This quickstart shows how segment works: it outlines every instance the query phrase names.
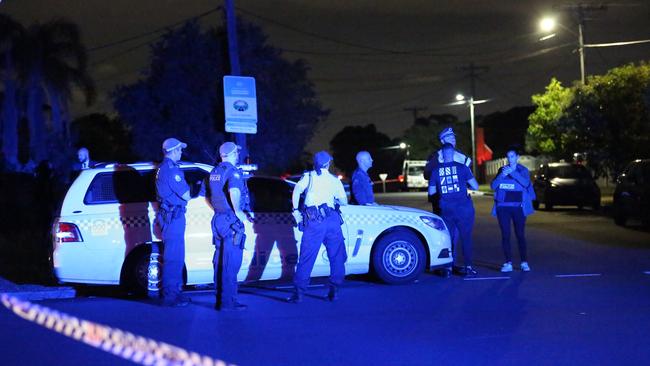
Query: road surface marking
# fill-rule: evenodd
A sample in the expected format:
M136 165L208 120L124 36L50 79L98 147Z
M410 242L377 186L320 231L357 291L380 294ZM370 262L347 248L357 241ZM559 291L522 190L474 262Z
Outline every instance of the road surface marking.
M496 276L494 277L478 277L468 278L464 278L465 281L469 281L488 280L506 280L511 278L507 276Z
M569 274L555 275L556 278L562 278L581 277L597 277L602 275L599 273L587 273L585 274Z
M74 317L67 314L25 301L5 293L1 293L0 299L4 306L23 319L38 324L55 332L85 344L142 365L171 366L181 365L186 366L227 366L225 362L166 343L147 338L116 328Z

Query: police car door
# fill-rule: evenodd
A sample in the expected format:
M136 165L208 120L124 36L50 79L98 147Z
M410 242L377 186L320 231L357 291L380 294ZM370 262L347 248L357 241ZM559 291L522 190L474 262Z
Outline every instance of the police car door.
M192 199L188 202L186 216L185 245L186 250L185 261L187 272L187 284L204 283L209 283L213 282L213 266L212 261L214 250L212 242L211 221L213 212L206 198L200 194L205 192L202 186L205 182L205 178L210 174L205 170L197 167L187 168L182 167L187 182L190 187L190 194Z
M295 225L291 212L292 208L291 197L293 190L292 184L278 178L264 177L252 177L246 182L250 193L251 208L254 213L254 219L252 225L246 225L246 245L242 267L238 275L238 280L245 280L249 281L273 279L292 279L298 258L298 247L302 234Z

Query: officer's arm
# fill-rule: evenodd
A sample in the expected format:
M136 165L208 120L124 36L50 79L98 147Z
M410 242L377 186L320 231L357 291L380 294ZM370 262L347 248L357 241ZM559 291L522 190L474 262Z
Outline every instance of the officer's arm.
M303 176L295 186L292 195L292 207L296 210L299 206L300 197L303 192L307 187L307 183L305 181L305 176Z
M367 202L367 198L364 189L362 181L355 175L353 177L351 191L352 189L352 194L356 200L358 204L362 205L366 203Z
M347 205L348 203L347 196L344 189L343 184L338 178L335 178L337 182L335 198L336 199L338 204L341 205Z
M476 179L472 177L469 181L468 179L468 184L473 190L477 190L479 189L479 185Z
M242 223L246 221L247 217L241 209L241 190L238 188L231 188L227 191L229 191L230 200L232 204L234 207L233 208L234 212L237 217Z
M497 174L491 183L491 189L494 190L498 187L503 177L502 175L503 169L504 168L500 168Z
M524 187L528 187L530 184L530 173L529 175L527 168L526 170L526 174L520 174L518 170L516 169L510 173L511 178L512 177L520 184Z
M174 176L170 185L171 190L177 195L185 201L189 201L191 198L189 185L187 183L182 172L178 171Z
M428 195L431 196L437 193L436 183L434 180L430 179L429 178L428 185ZM432 176L428 177L431 178L431 177Z

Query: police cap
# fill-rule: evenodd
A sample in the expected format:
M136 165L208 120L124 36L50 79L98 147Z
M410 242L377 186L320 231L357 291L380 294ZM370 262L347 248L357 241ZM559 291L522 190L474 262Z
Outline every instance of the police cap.
M455 134L452 127L448 127L444 129L439 133L439 139L442 140L443 140L443 138L450 135L454 135L455 137Z
M172 137L167 139L163 141L162 147L163 151L168 152L180 147L181 148L186 148L188 144L181 142L181 141L177 139Z
M219 148L219 152L220 156L226 156L232 153L236 150L241 150L241 147L232 142L224 142Z
M326 165L328 163L333 159L331 155L328 152L324 151L320 151L315 154L314 155L313 159L314 167L315 169L319 169Z

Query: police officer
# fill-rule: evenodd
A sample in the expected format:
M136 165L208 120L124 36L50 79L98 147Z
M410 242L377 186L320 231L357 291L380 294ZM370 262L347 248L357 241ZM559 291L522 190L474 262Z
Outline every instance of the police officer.
M472 163L471 158L468 157L461 152L455 149L456 145L456 137L452 127L445 127L439 134L439 139L442 144L451 144L454 148L453 161L463 164L470 168ZM429 156L427 163L425 166L423 175L426 180L430 180L431 173L436 166L444 161L443 157L442 148ZM429 200L432 204L432 211L436 214L440 215L440 210L439 201L440 197L437 193L436 195L429 195Z
M164 158L159 167L156 177L156 187L159 209L157 216L157 221L162 230L163 249L162 276L162 288L163 304L170 306L186 306L190 299L182 295L182 275L184 263L185 251L184 233L186 225L185 214L187 202L191 199L189 186L186 181L183 173L177 163L181 159L182 151L188 145L175 138L167 138L162 145Z
M471 171L466 165L454 161L455 150L452 144L447 143L442 146L443 160L431 173L429 184L429 195L439 193L442 217L447 225L453 242L456 230L462 242L463 254L465 267L462 273L467 276L476 276L477 272L472 266L472 233L475 213L472 201L467 192L467 184L473 189L478 189L478 184Z
M534 212L532 201L534 197L534 191L531 186L530 173L526 167L518 163L519 155L515 146L509 147L506 155L508 164L500 168L497 175L491 183L491 188L495 191L492 215L497 217L502 235L502 246L506 262L502 265L501 272L513 272L512 255L510 241L510 222L512 221L517 239L521 261L520 266L521 270L526 272L531 270L527 258L527 244L525 236L525 229L526 217Z
M372 165L373 161L371 155L366 151L359 151L356 156L356 160L358 165L357 169L353 172L352 179L351 193L353 202L359 205L374 205L375 203L372 187L372 181L367 172Z
M294 303L301 302L309 282L312 270L322 242L325 245L330 266L329 290L327 296L330 301L336 300L338 296L337 290L344 280L347 256L341 227L342 219L337 209L337 205L347 205L347 197L342 184L340 180L328 171L332 158L330 154L325 151L320 151L314 155L314 170L306 172L295 186L292 197L293 209L293 215L296 223L305 225L301 242L298 262L294 278L295 292L287 301ZM299 203L302 193L305 192L303 212L299 211Z
M211 171L209 178L209 194L214 213L212 220L213 243L216 247L213 258L214 274L214 279L216 290L216 309L223 311L238 311L245 310L247 306L237 301L238 288L237 281L237 275L241 266L246 237L243 223L248 219L244 209L248 208L248 192L243 177L243 173L236 165L239 159L240 147L232 142L225 142L220 146L219 151L222 162Z

